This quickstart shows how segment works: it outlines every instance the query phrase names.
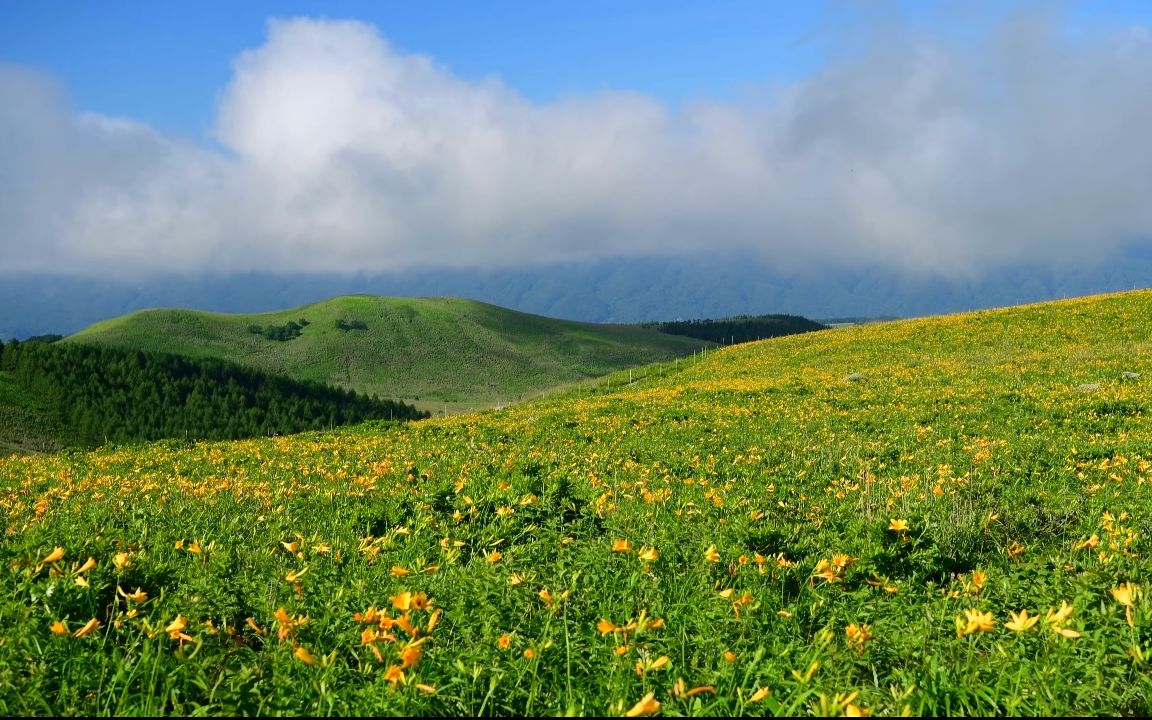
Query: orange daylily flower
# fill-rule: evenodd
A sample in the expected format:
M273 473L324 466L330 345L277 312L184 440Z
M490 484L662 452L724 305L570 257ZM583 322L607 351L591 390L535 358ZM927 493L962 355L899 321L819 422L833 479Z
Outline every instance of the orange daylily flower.
M720 561L720 556L715 545L711 544L705 552L704 556L707 561L712 563L716 563Z
M649 692L624 714L627 717L637 717L646 716L654 714L660 710L661 704L654 699L654 692Z
M413 668L417 665L422 656L422 651L419 645L410 645L403 650L400 654L401 663L403 669Z
M97 566L97 562L94 558L90 556L75 572L77 575L85 573L93 569Z
M50 626L50 630L53 634L60 635L67 635L69 631L66 623L60 620L55 620Z
M632 551L633 547L631 542L625 539L613 540L612 549L612 553L627 553Z
M98 619L93 618L80 628L73 633L73 636L77 638L85 637L97 629L101 624Z
M311 666L317 665L319 663L318 659L311 654L307 649L302 646L297 646L294 650L295 657L304 663Z
M51 552L40 561L40 565L45 565L55 563L62 559L65 555L65 551L62 547L56 546Z

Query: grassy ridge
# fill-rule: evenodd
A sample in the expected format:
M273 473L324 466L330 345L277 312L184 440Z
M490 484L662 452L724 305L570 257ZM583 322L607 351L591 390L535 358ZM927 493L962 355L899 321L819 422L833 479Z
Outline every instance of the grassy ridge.
M193 356L227 359L269 372L331 384L388 398L455 403L496 403L514 401L540 390L604 374L620 368L688 355L708 343L631 326L610 326L554 320L457 298L387 298L371 296L349 296L279 312L249 315L208 313L182 310L150 310L102 322L70 337L68 341L160 350ZM247 331L249 325L277 326L304 318L310 323L298 338L280 343ZM340 330L339 321L362 322L367 329Z
M475 415L253 441L111 449L83 455L0 460L0 505L9 529L0 541L0 712L143 714L751 714L1146 715L1152 712L1152 605L1145 586L1152 573L1152 430L1146 420L1152 351L1152 293L1142 292L963 315L843 329L728 348L631 385Z

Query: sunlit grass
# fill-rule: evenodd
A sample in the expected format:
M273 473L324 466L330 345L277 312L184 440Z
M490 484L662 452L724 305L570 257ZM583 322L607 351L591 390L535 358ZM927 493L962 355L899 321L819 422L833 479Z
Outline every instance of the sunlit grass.
M1148 714L1152 631L1147 537L1152 497L1152 436L1146 420L1152 293L1133 294L849 329L731 348L612 390L588 390L504 411L415 423L235 443L169 443L0 461L0 511L8 527L0 546L0 712L44 714L1001 714Z

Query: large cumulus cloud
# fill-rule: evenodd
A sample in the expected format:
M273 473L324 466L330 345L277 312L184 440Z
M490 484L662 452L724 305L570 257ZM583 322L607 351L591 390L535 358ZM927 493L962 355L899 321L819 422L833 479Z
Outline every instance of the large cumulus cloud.
M757 252L783 268L830 262L895 267L918 273L971 274L1008 263L1079 263L1152 236L1152 43L1141 27L1069 40L1051 16L1018 16L976 39L950 40L927 32L880 28L804 79L744 102L697 101L675 109L641 93L590 94L547 103L532 102L495 78L466 82L431 58L397 52L371 25L306 19L269 22L267 43L236 58L233 79L220 98L213 148L169 137L129 120L79 113L52 79L19 67L0 68L0 269L136 273L179 270L361 271L435 265L512 265L584 258L725 250Z

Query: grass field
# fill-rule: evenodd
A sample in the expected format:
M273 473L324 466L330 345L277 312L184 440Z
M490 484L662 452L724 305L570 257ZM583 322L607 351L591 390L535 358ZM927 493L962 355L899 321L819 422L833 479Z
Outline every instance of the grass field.
M67 340L225 359L298 379L314 380L387 398L405 400L431 411L467 409L514 403L556 386L577 382L623 368L689 355L710 343L633 326L614 326L564 321L521 313L473 301L451 298L390 298L371 296L347 296L284 311L249 315L211 313L183 310L149 310L99 323ZM249 325L278 326L303 318L310 322L299 337L288 341L276 341L248 332ZM365 329L340 330L339 321L364 323Z
M962 315L848 328L727 348L611 390L583 390L497 412L233 443L168 443L53 456L0 458L0 511L8 529L0 543L0 714L823 714L1149 714L1152 710L1149 526L1152 515L1152 431L1147 422L1152 293L1141 292Z

